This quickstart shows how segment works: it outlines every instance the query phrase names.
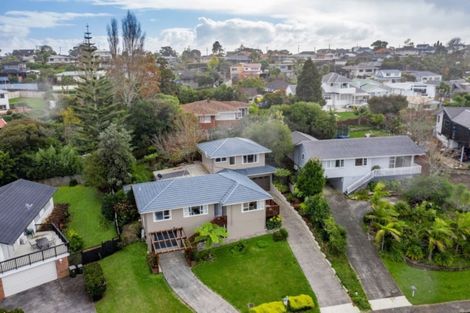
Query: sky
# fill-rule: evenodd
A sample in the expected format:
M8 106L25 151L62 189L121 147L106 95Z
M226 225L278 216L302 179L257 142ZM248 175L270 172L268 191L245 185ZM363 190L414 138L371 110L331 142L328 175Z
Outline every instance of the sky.
M180 52L187 47L199 49L204 53L211 50L213 41L218 40L227 51L242 45L262 49L287 49L293 53L322 48L350 48L354 46L368 46L377 39L384 40L398 48L408 37L415 43L433 43L439 40L445 43L453 37L460 37L465 43L470 43L470 0L253 0L41 0L0 0L0 48L2 54L14 49L31 48L44 44L50 45L59 53L67 53L69 49L81 42L87 23L99 49L107 49L106 26L114 16L120 21L129 9L136 14L146 34L145 49L156 52L162 46L170 45Z

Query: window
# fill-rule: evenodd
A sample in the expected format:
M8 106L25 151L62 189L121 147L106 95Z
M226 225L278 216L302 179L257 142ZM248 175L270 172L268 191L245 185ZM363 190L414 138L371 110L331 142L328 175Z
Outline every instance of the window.
M344 160L335 160L335 167L340 168L340 167L344 167Z
M389 162L389 168L394 168L407 167L411 166L412 161L412 157L410 156L402 156L398 157L390 157Z
M243 158L243 163L256 163L257 161L257 155L253 154L249 155L244 155Z
M242 206L242 212L249 212L253 211L260 210L264 209L264 201L253 201L251 202L243 203Z
M235 157L230 157L229 159L229 163L230 165L234 165L236 161L235 162Z
M163 210L165 211L155 212L154 215L154 221L160 221L171 220L171 211L169 210Z
M207 116L200 116L199 118L199 122L202 123L211 123L211 116L205 115Z
M225 157L221 157L223 158L216 158L215 161L216 163L225 162L227 161L227 158Z
M359 159L355 159L355 166L366 166L367 164L367 158L357 158Z
M199 206L195 206L189 207L184 209L183 216L186 217L202 215L204 215L208 214L208 206L206 205L201 205Z
M5 95L4 94L0 94L0 98L5 98Z

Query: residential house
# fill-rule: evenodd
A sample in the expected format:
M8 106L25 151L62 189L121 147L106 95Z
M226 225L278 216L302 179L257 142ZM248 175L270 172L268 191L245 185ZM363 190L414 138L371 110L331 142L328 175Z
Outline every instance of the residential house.
M401 80L401 71L396 69L381 69L376 72L376 73L373 78L379 81L384 82L391 82L393 83L402 81Z
M33 49L16 49L18 50L13 50L11 54L19 59L23 62L34 62L35 60L35 55L36 51Z
M391 88L386 86L382 83L378 81L370 79L355 79L350 83L355 87L360 89L367 93L370 97L379 97L386 96L391 94Z
M404 48L399 48L395 49L394 54L402 57L407 56L415 56L419 54L420 52L419 50L413 47L402 47Z
M424 154L424 150L419 147L407 136L373 137L363 138L319 140L311 139L299 140L299 136L293 137L295 146L292 158L296 167L301 169L309 159L320 159L329 183L343 192L350 193L365 185L372 180L406 177L421 174L421 166L415 164L415 157Z
M448 81L448 85L450 86L450 91L451 95L462 93L470 93L470 82L464 79L459 79L457 80L452 80Z
M466 155L468 159L470 144L470 107L443 107L437 115L436 121L435 132L436 137L441 141L446 148L451 149L462 149L462 156Z
M295 96L296 94L296 89L297 85L288 85L285 92L286 92L286 96Z
M342 110L354 106L366 105L369 96L366 92L354 86L349 78L333 72L332 72L322 76L322 90L325 103L324 109L329 110Z
M306 60L310 58L310 59L314 59L316 55L315 51L303 51L299 53L292 56L296 59L302 60Z
M249 139L236 137L234 138L228 138L211 141L198 144L198 148L202 157L202 163L209 173L216 173L225 170L232 170L240 173L248 177L265 190L268 191L271 189L272 177L276 168L265 164L266 154L271 153L271 150Z
M387 82L383 84L391 89L391 94L402 95L408 97L413 97L417 96L426 97L432 99L434 99L436 95L436 85L417 82L407 82L391 83Z
M268 83L265 89L268 92L283 91L281 92L285 93L286 89L289 85L289 83L281 79L277 79L273 81Z
M0 110L4 110L2 111L8 110L10 109L9 100L9 98L8 91L4 90L0 90Z
M365 62L355 65L351 65L345 66L342 68L348 72L348 77L351 78L369 78L374 76L380 68L381 62Z
M249 114L249 109L248 111L249 104L244 102L236 101L220 101L207 99L185 104L182 107L183 111L194 114L198 118L200 127L203 129L213 129L219 127L232 127L238 125L243 117Z
M286 77L291 78L295 76L295 68L293 63L291 62L286 63L272 64L272 66L280 70L281 74L285 75Z
M1 73L0 74L2 76L14 76L19 80L17 81L21 81L26 78L27 70L26 63L22 62L11 62L3 64Z
M428 44L417 44L416 47L420 54L433 54L435 52L435 48L432 45Z
M77 62L77 58L72 56L66 55L51 55L48 59L47 64L52 64L50 65L57 64L73 64Z
M258 77L262 74L261 65L260 63L240 63L238 64L230 67L230 77L232 81L235 80L240 80L251 77Z
M56 188L26 180L20 179L0 187L0 301L4 298L59 278L68 276L68 242L60 231L53 224L44 224L54 208L52 197Z
M431 84L439 84L442 80L442 75L438 74L428 71L407 71L407 73L415 77L416 81L417 82Z
M251 62L251 58L249 56L242 54L227 54L224 58L225 61L232 64L249 63Z

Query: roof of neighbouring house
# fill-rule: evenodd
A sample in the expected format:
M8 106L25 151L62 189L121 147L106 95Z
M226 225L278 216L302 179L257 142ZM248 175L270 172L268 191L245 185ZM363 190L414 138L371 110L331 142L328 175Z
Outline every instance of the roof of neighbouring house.
M418 146L407 136L390 136L386 137L353 138L347 139L335 139L311 141L301 143L304 147L308 159L313 158L318 158L322 160L347 159L365 157L379 157L394 156L417 155L424 155L424 150Z
M303 141L314 141L319 140L314 137L308 134L298 131L293 131L291 134L292 142L295 146L296 145Z
M207 99L189 103L182 105L183 111L197 115L214 115L220 112L231 112L236 111L240 108L248 107L249 105L248 103L237 101L223 101L211 100Z
M0 187L0 242L9 245L14 243L26 229L26 228L34 219L51 198L57 188L46 185L26 180L20 179Z
M268 90L274 90L272 91L280 90L284 91L289 85L286 81L279 79L277 79L269 83L268 84L266 88Z
M443 107L443 109L447 114L452 121L462 126L470 129L470 107Z
M212 159L214 158L236 156L264 153L269 153L273 151L257 143L250 139L237 137L232 138L228 138L211 141L200 143L198 145L199 150L205 154L208 157Z
M416 77L417 78L425 77L430 76L440 76L442 75L433 72L427 71L408 71L408 73Z
M244 175L231 171L225 171L219 173L200 176L194 176L159 180L159 181L136 184L132 185L132 188L138 209L140 213L146 213L199 205L216 204L228 205L245 202L271 199L270 194L265 191L250 179Z
M333 83L350 83L351 81L350 79L346 77L334 72L330 72L322 77L322 83L330 84Z
M240 169L236 169L232 170L238 173L249 177L269 174L273 174L275 172L276 168L272 166L268 165L264 165L266 166L253 167ZM222 171L232 171L227 169L225 170Z

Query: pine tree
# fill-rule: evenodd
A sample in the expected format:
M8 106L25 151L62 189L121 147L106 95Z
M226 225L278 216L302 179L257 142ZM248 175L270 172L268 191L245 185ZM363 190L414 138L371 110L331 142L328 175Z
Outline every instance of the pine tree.
M304 64L301 73L298 78L298 83L296 89L296 94L297 98L301 101L315 102L321 104L319 105L324 105L324 100L322 96L321 81L321 77L313 61L309 58Z
M85 41L80 56L80 65L82 72L81 78L76 91L76 99L74 107L77 116L80 121L79 138L78 137L80 151L87 152L94 150L98 142L98 137L112 122L116 122L123 117L123 113L118 108L113 99L112 86L107 77L99 77L98 68L98 61L95 59L94 52L96 48L91 42L91 33L87 30L84 37Z

